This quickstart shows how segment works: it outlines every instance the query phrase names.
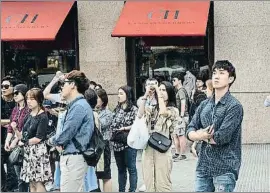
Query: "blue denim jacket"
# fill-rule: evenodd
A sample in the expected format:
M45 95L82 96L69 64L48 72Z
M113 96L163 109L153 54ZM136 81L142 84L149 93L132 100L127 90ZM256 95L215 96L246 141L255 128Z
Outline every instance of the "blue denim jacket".
M74 136L81 145L82 147L82 151L85 151L92 135L94 129L93 112L90 106L84 98L83 96L79 96L73 101L69 104L68 105L67 111L65 119L60 127L60 132L56 132L58 133L50 139L50 143L56 146L62 146L64 150L64 154L68 153L72 153L79 152L75 147L72 141L72 140Z

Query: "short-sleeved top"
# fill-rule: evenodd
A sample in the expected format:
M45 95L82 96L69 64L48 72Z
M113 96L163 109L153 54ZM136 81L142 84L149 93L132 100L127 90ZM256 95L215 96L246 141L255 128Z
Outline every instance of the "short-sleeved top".
M23 134L25 137L25 133L26 131L28 135L28 139L34 138L35 137L41 139L43 142L46 138L48 125L49 120L47 114L44 112L35 116L29 115L24 125L23 130Z
M176 101L177 107L179 111L180 114L181 112L181 100L185 100L186 101L185 106L185 111L184 116L188 116L188 105L189 99L187 94L187 90L186 92L185 88L182 87L177 91L176 96Z

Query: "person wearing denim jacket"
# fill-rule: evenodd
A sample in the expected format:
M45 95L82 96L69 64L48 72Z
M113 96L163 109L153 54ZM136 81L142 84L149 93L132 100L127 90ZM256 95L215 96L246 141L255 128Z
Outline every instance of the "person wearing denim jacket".
M86 150L94 130L94 126L93 113L92 109L85 99L83 95L89 86L89 82L84 73L76 70L74 70L65 76L65 80L63 82L61 95L66 102L68 102L66 115L63 123L61 126L61 132L57 134L49 139L48 143L55 146L61 146L63 149L60 159L61 175L61 183L60 188L62 192L75 192L82 191L84 182L84 177L88 167L81 152ZM74 138L79 142L81 146L80 150L77 149L72 141Z

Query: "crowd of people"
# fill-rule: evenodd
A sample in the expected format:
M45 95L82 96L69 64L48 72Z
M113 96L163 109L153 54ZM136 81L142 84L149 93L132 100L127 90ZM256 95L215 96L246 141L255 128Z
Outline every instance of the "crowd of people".
M74 70L66 74L58 72L44 90L37 88L30 88L26 85L21 83L14 77L8 76L2 79L1 122L2 145L1 152L1 191L40 192L50 191L73 192L83 191L88 192L112 192L111 156L114 155L118 171L118 192L125 192L129 173L129 192L135 192L137 188L138 177L136 165L137 150L128 145L127 139L135 119L144 118L150 136L148 144L143 151L142 164L144 186L143 191L152 192L172 192L171 174L174 162L187 159L186 153L189 145L191 153L198 158L196 173L195 191L211 192L216 191L234 191L241 164L241 127L243 116L243 108L239 101L231 95L229 90L236 78L235 67L228 60L216 61L213 67L212 79L204 82L200 76L195 77L189 72L183 75L175 73L172 77L172 82L165 81L159 82L153 78L148 78L145 83L145 94L135 102L132 88L126 85L118 88L118 103L113 110L108 109L109 97L101 85L89 80L83 72ZM89 166L86 162L82 152L86 151L95 128L101 132L105 146L104 150L96 166ZM22 153L22 159L16 163L12 162L16 151ZM265 106L270 106L270 95L265 102ZM150 142L158 138L158 144ZM81 144L78 150L76 143ZM159 144L164 146L161 151ZM172 153L173 145L176 151ZM60 89L52 89L58 86Z

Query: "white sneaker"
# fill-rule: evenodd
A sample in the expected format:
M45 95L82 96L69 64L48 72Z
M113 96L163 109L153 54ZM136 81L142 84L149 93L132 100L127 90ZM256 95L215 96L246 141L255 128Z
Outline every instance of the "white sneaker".
M146 191L146 187L144 183L139 189L139 192L145 192Z

